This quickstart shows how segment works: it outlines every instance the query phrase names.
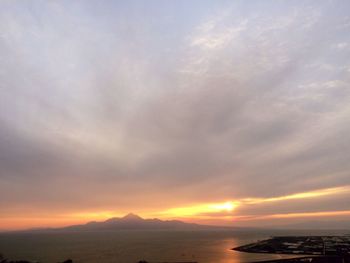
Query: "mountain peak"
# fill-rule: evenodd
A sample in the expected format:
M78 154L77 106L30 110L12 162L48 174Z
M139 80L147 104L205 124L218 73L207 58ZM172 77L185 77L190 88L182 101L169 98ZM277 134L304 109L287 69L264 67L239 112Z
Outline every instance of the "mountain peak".
M143 218L141 218L141 217L137 215L132 213L129 213L123 217L122 218L122 219L127 220L143 220Z

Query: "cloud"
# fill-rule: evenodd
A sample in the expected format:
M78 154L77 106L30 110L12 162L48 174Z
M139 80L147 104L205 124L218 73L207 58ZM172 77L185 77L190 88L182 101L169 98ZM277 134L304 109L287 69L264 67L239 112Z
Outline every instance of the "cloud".
M349 171L350 97L348 71L348 18L344 6L329 2L315 4L310 2L277 4L268 1L264 3L188 3L185 7L176 4L142 5L112 3L102 6L92 2L70 3L66 1L28 5L4 1L0 16L0 56L2 62L0 92L0 190L5 196L0 202L0 212L15 215L34 209L42 213L55 209L64 213L91 211L138 212L163 211L172 207L184 207L190 203L216 203L247 198L271 198L350 184ZM321 208L326 211L344 208L335 201ZM307 210L307 204L297 209L291 200L289 212ZM266 211L277 214L284 209L265 206Z

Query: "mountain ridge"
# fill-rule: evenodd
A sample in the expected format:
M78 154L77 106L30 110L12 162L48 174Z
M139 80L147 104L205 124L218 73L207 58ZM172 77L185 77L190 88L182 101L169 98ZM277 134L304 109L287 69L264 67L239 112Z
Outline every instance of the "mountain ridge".
M133 213L130 213L122 217L114 217L107 219L103 221L91 221L84 224L74 225L64 227L54 228L44 228L28 230L26 231L48 231L53 232L68 231L77 232L100 231L106 231L129 230L193 230L216 229L232 229L232 227L213 226L209 225L204 225L193 223L188 223L178 220L163 220L156 218L145 219Z

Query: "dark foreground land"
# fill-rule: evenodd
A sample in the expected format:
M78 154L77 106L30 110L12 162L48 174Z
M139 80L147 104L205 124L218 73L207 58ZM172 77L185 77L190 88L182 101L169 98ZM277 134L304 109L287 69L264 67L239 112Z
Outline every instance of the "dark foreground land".
M309 256L290 259L264 261L264 263L281 262L290 263L303 262L326 263L350 263L350 236L280 236L282 237L277 237L238 247L232 249L240 252L257 253L286 254L305 255Z
M18 260L14 261L6 259L0 254L0 263L41 263L36 261ZM155 263L199 263L197 262L186 262L183 261L179 262L152 262ZM57 262L60 263L72 263L74 262L70 259L69 259L62 262ZM141 260L136 263L152 263L147 261Z
M0 263L40 263L36 261L18 260L15 260L15 261L7 259L5 259L0 253ZM57 262L60 263L73 263L73 261L69 259L67 260L66 260L62 262Z

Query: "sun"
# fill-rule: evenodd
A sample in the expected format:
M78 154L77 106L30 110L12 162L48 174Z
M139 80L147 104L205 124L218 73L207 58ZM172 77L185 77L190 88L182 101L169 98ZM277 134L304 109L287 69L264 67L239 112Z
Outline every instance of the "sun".
M214 211L222 211L231 212L235 209L237 205L234 203L230 201L226 201L228 202L218 204L214 204L210 207L212 207Z

